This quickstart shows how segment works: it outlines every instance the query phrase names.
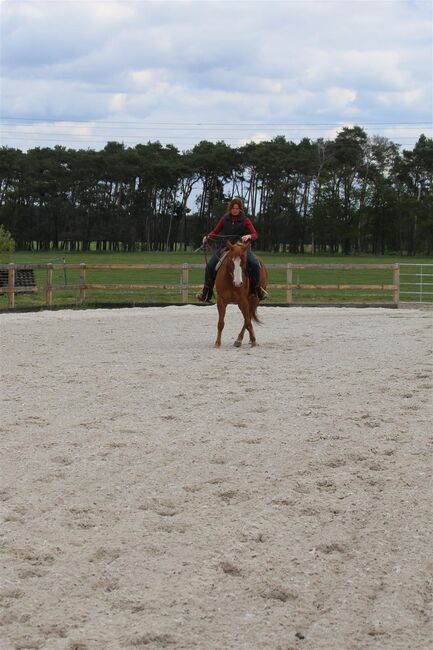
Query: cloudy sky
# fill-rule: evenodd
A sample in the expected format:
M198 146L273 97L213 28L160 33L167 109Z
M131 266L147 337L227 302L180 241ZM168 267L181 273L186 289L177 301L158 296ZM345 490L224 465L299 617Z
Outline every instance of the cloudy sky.
M361 124L370 135L381 134L410 149L422 132L432 138L432 0L307 0L267 1L101 0L0 0L1 20L1 144L22 149L59 144L73 148L103 148L109 139L131 145L156 140L188 150L201 140L224 141L232 146L282 135L296 142L303 137L332 138L343 125Z

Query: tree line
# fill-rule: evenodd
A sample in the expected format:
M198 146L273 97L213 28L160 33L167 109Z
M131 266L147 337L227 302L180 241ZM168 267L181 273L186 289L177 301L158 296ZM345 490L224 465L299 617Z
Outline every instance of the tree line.
M413 150L401 150L399 145L381 136L369 137L360 126L343 128L334 140L312 140L305 138L297 144L280 135L269 141L232 147L223 142L201 142L188 151L180 152L176 147L155 142L128 147L119 142L108 142L104 149L34 148L27 151L6 147L0 148L0 222L12 234L18 250L47 250L154 251L187 249L198 246L202 237L225 211L227 201L234 196L242 197L247 212L259 232L260 250L302 253L310 250L314 253L431 254L433 250L433 140L421 134Z

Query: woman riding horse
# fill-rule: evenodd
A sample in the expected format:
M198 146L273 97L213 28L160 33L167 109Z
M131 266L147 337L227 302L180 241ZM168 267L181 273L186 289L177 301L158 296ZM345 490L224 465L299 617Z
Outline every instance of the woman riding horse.
M202 243L206 244L209 239L220 237L220 242L215 253L206 265L205 276L205 283L203 288L195 297L202 302L210 302L212 298L216 272L216 267L227 244L227 241L234 243L239 240L245 243L249 241L254 241L258 239L258 235L250 219L244 214L242 201L238 198L235 198L230 201L227 212L218 222L214 229L207 235L203 237ZM260 286L260 263L249 248L247 255L247 262L248 274L251 280L251 285L252 293L255 293L260 300L264 300L268 295L264 288Z

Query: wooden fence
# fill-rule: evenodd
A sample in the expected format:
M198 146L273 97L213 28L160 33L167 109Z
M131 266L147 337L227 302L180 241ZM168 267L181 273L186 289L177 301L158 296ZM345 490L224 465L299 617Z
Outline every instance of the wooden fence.
M79 304L84 304L86 300L86 291L94 289L105 290L174 289L181 291L183 305L189 303L189 290L201 288L203 284L197 285L189 283L189 270L198 269L204 270L204 264L84 264L12 264L0 264L0 271L8 270L8 282L6 287L0 287L0 294L7 293L9 308L15 308L15 294L44 291L46 296L45 305L53 306L53 292L65 290L78 290ZM293 304L293 289L326 290L373 290L392 291L394 304L398 305L400 293L400 264L298 264L289 263L285 264L267 264L267 269L286 269L286 284L268 284L269 289L282 289L286 291L286 304ZM293 282L293 271L306 269L337 270L392 270L392 284L306 284ZM135 270L143 270L174 269L181 270L181 284L100 284L88 283L86 279L86 271L91 270ZM42 286L35 286L30 289L16 286L16 271L25 269L46 270L46 283ZM79 284L53 284L53 271L64 271L71 269L79 270Z

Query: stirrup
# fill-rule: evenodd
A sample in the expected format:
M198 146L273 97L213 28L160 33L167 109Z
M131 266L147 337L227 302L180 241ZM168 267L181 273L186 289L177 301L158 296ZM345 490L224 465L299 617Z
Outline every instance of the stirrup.
M212 289L208 289L206 292L204 289L197 293L195 298L201 302L207 303L211 303L212 293Z
M259 286L256 290L257 297L258 297L260 301L265 300L267 297L268 299L268 293L263 287Z

